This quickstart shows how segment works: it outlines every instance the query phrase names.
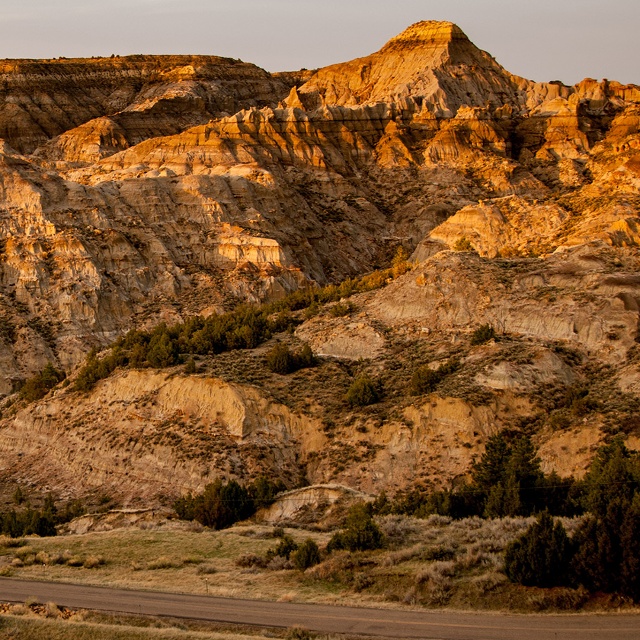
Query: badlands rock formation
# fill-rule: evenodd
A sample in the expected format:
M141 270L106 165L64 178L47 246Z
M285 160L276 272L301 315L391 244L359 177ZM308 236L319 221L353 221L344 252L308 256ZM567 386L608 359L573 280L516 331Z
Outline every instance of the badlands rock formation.
M388 384L406 385L416 358L435 363L450 355L464 357L463 398L452 384L436 397L412 401L394 388L379 415L351 414L344 405L329 417L309 386L306 407L281 397L276 382L216 381L206 377L179 380L154 372L119 372L86 397L62 390L32 407L22 407L0 423L0 448L8 474L73 492L106 484L126 497L156 495L145 477L159 483L156 493L198 487L220 472L246 478L261 470L316 482L340 481L367 492L426 479L441 484L463 473L487 436L499 428L535 424L547 465L565 473L581 470L598 440L629 416L640 386L637 364L640 218L640 87L587 79L571 88L558 82L534 83L510 74L451 23L423 22L410 27L371 56L311 72L271 74L241 61L201 56L135 56L100 60L0 61L0 394L8 396L49 361L71 373L91 347L103 347L128 329L215 313L241 302L274 299L302 287L332 283L385 266L400 245L420 266L381 291L360 296L350 317L319 316L297 330L316 352L345 364L333 391L339 402L360 357ZM624 395L624 406L605 408L580 426L572 438L553 430L540 412L564 411L560 400L551 408L534 395L546 384L558 389L594 383L597 367L607 367L607 389ZM490 324L506 339L490 348L468 349L468 334L480 324ZM216 445L190 459L183 440ZM261 414L259 428L238 415ZM416 348L414 360L398 355ZM31 464L46 457L49 467Z

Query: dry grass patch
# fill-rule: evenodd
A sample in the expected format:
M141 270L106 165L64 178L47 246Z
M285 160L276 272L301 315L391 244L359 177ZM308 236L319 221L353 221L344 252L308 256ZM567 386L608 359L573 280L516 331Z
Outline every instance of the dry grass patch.
M423 520L412 517L393 515L376 519L388 541L387 549L366 552L339 551L323 557L320 563L304 571L295 569L293 564L280 556L269 560L267 551L274 546L274 528L265 525L240 526L222 531L154 530L131 529L54 538L29 539L24 546L4 549L5 557L0 558L16 577L69 581L96 585L248 598L332 603L341 602L347 597L352 604L398 606L391 603L431 607L533 611L543 609L570 610L587 602L584 595L571 589L552 595L510 584L502 573L504 548L530 525L532 518L506 518L499 520L472 518L455 521L447 517L433 516ZM276 533L290 535L298 544L311 537L323 550L332 533L289 528ZM562 519L569 532L574 531L580 520Z
M263 640L268 636L242 634L192 631L175 628L145 628L123 625L111 625L71 621L65 621L57 619L42 619L11 615L7 615L0 618L0 637L15 640L32 640L39 638L50 640Z
M25 546L0 550L6 556L0 560L8 563L14 577L72 582L106 586L172 591L199 594L208 592L213 595L276 599L294 589L298 592L299 572L271 570L261 575L253 569L236 565L238 558L250 552L263 557L273 544L273 527L256 525L251 527L241 526L221 531L157 530L130 529L46 538L30 538ZM325 594L334 590L321 584L301 586L300 593L302 599L325 601ZM299 543L312 536L321 546L327 543L329 534L294 530L286 530Z

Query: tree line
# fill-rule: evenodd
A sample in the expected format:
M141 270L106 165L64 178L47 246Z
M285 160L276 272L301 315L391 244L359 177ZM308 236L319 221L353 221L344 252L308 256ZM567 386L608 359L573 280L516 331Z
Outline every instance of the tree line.
M434 514L449 516L456 519L474 516L493 518L509 516L529 516L545 509L558 516L572 516L584 513L585 507L582 498L584 490L582 484L571 479L562 479L556 473L546 474L542 472L535 448L529 436L502 431L489 438L482 456L471 467L469 481L454 489L434 490L423 487L417 487L396 496L394 500L389 500L384 493L377 498L377 513L393 513L425 517Z
M142 367L165 368L185 362L192 355L211 355L238 349L253 349L268 340L275 334L291 329L305 319L299 314L291 315L295 312L305 310L304 317L310 317L319 311L320 305L348 298L353 295L382 287L394 278L407 272L412 266L407 260L406 252L399 250L390 268L376 271L358 278L350 278L337 285L330 285L323 287L309 287L293 292L280 300L260 305L240 305L230 312L207 317L195 316L174 325L160 324L150 331L132 330L115 342L109 349L109 353L101 357L93 350L73 383L73 390L88 391L100 380L106 378L118 367ZM313 364L313 356L304 350L298 354L274 354L272 369L284 373Z
M174 508L179 518L186 520L197 521L203 525L215 529L223 529L231 526L236 522L250 518L258 509L266 507L273 503L277 494L285 490L285 485L280 481L273 481L261 475L247 486L234 480L225 481L220 478L207 485L201 493L194 494L190 493L178 499L174 504Z
M619 593L640 602L640 455L629 451L620 438L599 450L582 484L581 503L587 515L573 536L569 538L561 522L554 520L547 510L542 512L535 523L518 539L507 548L505 556L505 572L512 581L526 585L543 587L564 586L581 586L592 592Z
M0 513L0 533L12 538L16 538L28 535L49 536L56 536L56 526L67 522L85 513L85 509L81 501L72 501L66 504L64 509L59 509L54 499L50 494L46 496L41 508L34 508L24 499L19 489L13 499L23 507L18 509L14 508Z

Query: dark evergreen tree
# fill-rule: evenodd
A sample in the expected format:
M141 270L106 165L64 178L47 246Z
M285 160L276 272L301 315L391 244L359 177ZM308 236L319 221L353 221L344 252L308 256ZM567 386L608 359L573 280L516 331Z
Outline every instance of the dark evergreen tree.
M54 387L65 378L65 374L57 369L49 362L40 373L27 380L20 390L20 397L28 402L33 402L42 398Z
M227 528L236 522L247 518L255 513L255 505L249 490L234 480L225 483L222 479L217 479L212 483L207 485L202 493L195 496L189 494L177 500L174 504L174 509L179 517L186 520L196 520L205 526L217 529Z
M275 500L277 494L285 490L286 488L283 482L279 480L273 481L264 476L258 476L248 487L249 494L256 510L271 505Z
M523 515L529 515L540 510L545 505L539 493L544 478L533 444L528 436L522 435L512 441L504 431L489 438L482 458L472 467L472 487L476 490L477 513L486 517L497 517Z
M302 571L317 564L321 561L321 556L319 548L317 544L314 540L309 538L303 542L293 554L293 561L296 567L297 568Z
M528 586L549 587L567 584L569 580L568 567L571 555L571 546L563 526L558 522L554 523L553 519L546 511L539 515L537 520L523 535L508 546L505 553L505 572L511 581Z
M155 330L149 343L147 354L147 361L153 367L162 368L177 364L179 355L177 341L173 340L166 328L162 325L159 329Z
M637 543L633 545L633 534L638 530L636 504L640 483L640 456L631 453L620 438L615 440L598 451L584 480L584 506L591 513L591 517L583 523L574 536L576 551L572 564L572 569L575 582L593 591L626 592L634 598L638 597L631 572L637 561Z
M506 436L505 432L500 432L489 438L486 444L484 452L480 459L472 468L472 480L474 485L480 490L488 493L493 487L502 482L505 476L505 470L507 461L509 456L510 444Z
M622 552L621 575L621 589L622 593L632 598L637 602L640 602L640 492L635 494L630 507L625 515L621 529L620 539Z

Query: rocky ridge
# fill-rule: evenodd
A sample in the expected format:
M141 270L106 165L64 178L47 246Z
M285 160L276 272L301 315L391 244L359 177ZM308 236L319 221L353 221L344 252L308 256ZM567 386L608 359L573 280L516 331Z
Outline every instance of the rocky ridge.
M545 463L566 474L580 469L595 444L630 412L624 407L604 410L586 425L569 415L575 438L556 431L537 414L546 409L534 395L545 383L568 389L589 382L593 367L611 367L611 388L631 397L640 389L634 356L638 334L638 248L640 229L640 88L588 79L570 88L559 83L534 83L510 74L451 23L424 22L412 26L371 56L311 72L272 74L240 61L202 56L138 56L97 60L5 61L0 65L0 358L0 393L8 395L49 360L71 373L90 347L103 347L127 329L214 313L242 301L273 299L302 287L339 281L384 266L400 245L421 265L383 290L357 298L356 311L344 319L325 314L302 325L297 334L321 354L345 363L367 357L382 379L393 378L387 366L410 366L394 359L400 345L435 363L464 343L473 327L487 323L508 338L487 351L464 351L470 397L442 394L410 405L395 390L380 416L352 415L343 406L333 418L285 398L273 383L205 381L201 379L164 382L152 372L118 374L86 398L63 392L3 419L0 434L5 467L23 479L71 490L80 475L85 489L105 483L132 499L143 478L177 477L181 488L198 488L216 471L244 477L262 470L306 475L313 482L339 481L368 492L421 479L441 483L462 474L488 433L536 416ZM191 413L189 397L203 387L217 389L197 428L180 418L165 435L145 440L147 427ZM266 416L262 430L244 432L232 419L216 419L238 403ZM226 443L214 466L199 455L185 461L183 438ZM174 385L187 385L154 409L148 393ZM568 364L553 351L563 345L575 350L581 360ZM505 351L527 351L525 367L499 357ZM366 465L341 462L347 444ZM27 461L50 457L52 473ZM584 440L567 462L559 451ZM121 396L141 415L135 419L118 403ZM95 466L93 450L105 458L101 470ZM482 369L477 359L486 356L495 366ZM118 406L106 416L99 407Z

